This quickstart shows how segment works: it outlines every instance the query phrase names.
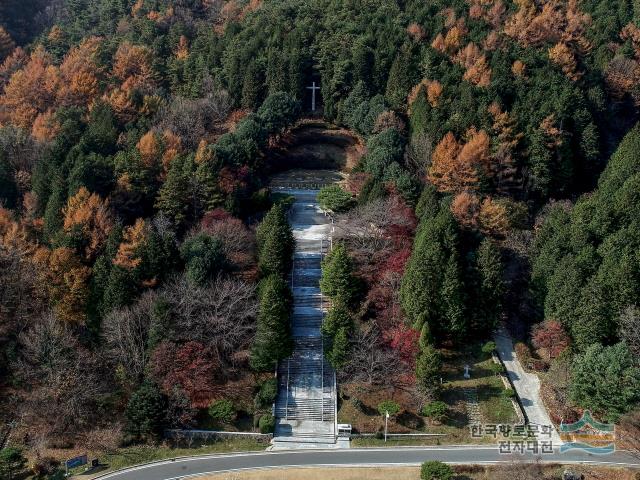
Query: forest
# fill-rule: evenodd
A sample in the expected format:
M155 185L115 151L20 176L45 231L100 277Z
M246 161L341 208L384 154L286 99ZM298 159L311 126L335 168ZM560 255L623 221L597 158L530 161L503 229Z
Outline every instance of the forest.
M7 0L0 8L0 418L17 424L12 435L39 459L50 449L98 443L105 449L159 439L164 429L226 425L239 414L250 414L254 428L267 432L274 426L269 407L275 396L272 368L292 351L287 323L292 301L287 281L294 241L286 219L287 199L270 194L269 176L282 168L270 153L309 112L309 83L318 82L323 121L348 129L360 138L366 151L344 185L324 188L319 199L336 214L336 246L324 261L321 288L333 303L322 328L329 346L327 356L342 382L409 386L426 402L438 400L443 348L456 349L468 342L488 339L502 320L518 340L517 354L548 375L542 389L555 420L577 418L583 409L640 432L640 272L638 212L640 189L640 9L632 0Z

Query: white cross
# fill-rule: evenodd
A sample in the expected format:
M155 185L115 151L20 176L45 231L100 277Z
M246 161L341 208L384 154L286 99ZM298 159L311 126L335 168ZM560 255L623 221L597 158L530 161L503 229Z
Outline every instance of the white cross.
M316 90L320 90L320 86L316 86L315 80L313 83L312 81L312 86L306 87L306 88L311 90L312 92L312 111L316 111Z

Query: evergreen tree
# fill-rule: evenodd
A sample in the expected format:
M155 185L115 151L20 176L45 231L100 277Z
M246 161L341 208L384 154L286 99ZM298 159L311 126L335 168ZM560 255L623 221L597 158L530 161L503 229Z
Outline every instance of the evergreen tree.
M0 150L0 205L4 206L5 208L12 209L16 207L18 198L18 191L13 170L9 162Z
M415 135L425 133L427 132L430 115L429 115L431 108L427 100L426 92L424 86L419 89L419 90L415 99L410 106L410 114L409 119L410 133L412 137Z
M194 210L198 205L197 200L197 195L194 195L194 183L192 180L195 172L195 168L192 155L187 156L178 156L172 161L165 181L159 191L155 206L161 212L167 217L179 228L183 228L190 219L194 217Z
M193 285L202 286L206 285L208 281L218 275L225 267L227 262L223 250L223 245L219 240L204 233L200 233L186 240L181 247L180 252L182 258L185 263L186 276Z
M457 252L453 252L449 257L442 281L440 296L442 303L441 307L442 311L441 318L448 331L457 338L467 333L467 315L465 309L465 287L462 281L460 269L457 257Z
M594 344L587 348L583 354L576 357L573 362L571 389L571 397L580 407L588 409L597 414L604 414L609 421L615 422L625 413L635 406L640 400L640 370L635 364L627 346L623 342L612 346L605 346Z
M399 109L405 105L408 92L412 85L411 70L411 49L404 47L396 56L389 72L386 89L385 96L392 108Z
M27 460L22 453L22 450L16 447L6 447L0 450L0 476L8 480L12 480L16 474L20 474L25 467L26 466Z
M44 234L46 239L52 241L57 233L62 229L63 223L63 217L62 210L65 206L67 202L67 186L65 181L61 176L57 176L52 179L53 188L48 200L44 214Z
M334 368L339 369L343 367L348 357L349 351L350 336L353 330L353 321L350 312L344 304L338 301L334 303L324 319L322 327L322 332L325 337L325 349L327 358Z
M125 416L127 420L126 429L129 433L137 437L160 437L165 423L165 407L166 401L157 386L150 382L144 382L132 395L129 401L125 412Z
M323 294L331 298L333 302L337 302L350 307L354 306L358 299L360 291L360 283L353 271L353 265L345 246L339 243L333 249L322 261L322 272L320 282L320 287Z
M273 95L279 92L284 92L288 91L287 84L287 63L283 52L277 48L271 48L268 53L267 60L267 69L266 80L269 96Z
M439 380L441 375L442 361L440 353L431 345L427 344L422 349L417 358L416 365L416 379L419 389L423 392L429 394L436 392L439 386Z
M295 242L291 228L288 223L284 208L280 205L276 203L269 211L257 229L256 234L259 256L258 261L259 269L262 275L267 276L274 274L284 276L288 274L292 265L292 257L295 246Z
M241 103L243 108L254 109L261 103L262 96L262 92L264 92L264 79L262 74L262 70L257 61L252 61L247 68L245 73L242 91L242 99Z
M277 361L290 355L293 348L290 329L291 295L288 285L284 280L276 275L272 275L262 280L259 287L259 310L256 335L251 350L251 365L254 370L261 371L268 371L273 369Z
M502 310L502 297L504 293L503 268L499 250L491 240L485 238L481 243L477 252L477 267L480 279L480 283L477 300L473 304L478 306L476 312L477 322L473 330L485 333L489 333L497 326Z

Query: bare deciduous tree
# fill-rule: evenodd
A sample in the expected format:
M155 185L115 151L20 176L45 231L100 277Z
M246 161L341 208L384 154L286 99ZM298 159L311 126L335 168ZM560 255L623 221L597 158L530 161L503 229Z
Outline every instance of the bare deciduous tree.
M376 253L389 247L392 241L388 230L394 226L407 227L411 224L403 217L394 214L396 198L387 198L385 199L377 199L337 217L336 222L336 240L345 242L350 252L358 256L371 257Z
M407 150L407 164L419 179L425 176L431 163L431 156L433 152L433 140L429 134L425 133L416 133L412 137Z
M129 380L135 382L140 381L144 375L144 370L148 360L147 343L150 321L150 314L153 304L157 297L156 293L152 291L146 291L134 305L114 310L104 319L102 328L106 351L108 356L117 366L121 366L125 371Z
M232 278L219 278L204 287L194 287L183 276L168 284L162 293L163 298L168 302L171 308L177 341L198 341L212 348L221 364L233 363L234 354L249 346L254 329L254 320L257 313L257 305L254 285Z
M189 99L181 97L175 97L172 102L160 111L158 117L158 127L162 130L169 130L180 137L185 147L189 149L195 149L201 140L214 125L223 122L227 117L231 108L230 97L225 90L209 92L204 98L194 99Z
M350 357L342 372L340 371L341 381L348 382L360 382L379 385L390 385L398 374L397 368L398 362L393 352L380 343L380 330L374 325L364 325L355 333L352 344Z
M103 371L103 363L97 356L80 345L73 335L69 327L55 318L53 314L49 313L36 320L34 326L20 336L21 355L16 366L17 377L23 382L30 385L31 389L26 393L20 406L20 411L25 423L45 438L66 439L72 432L85 431L93 426L98 412L96 402L108 389L107 377Z

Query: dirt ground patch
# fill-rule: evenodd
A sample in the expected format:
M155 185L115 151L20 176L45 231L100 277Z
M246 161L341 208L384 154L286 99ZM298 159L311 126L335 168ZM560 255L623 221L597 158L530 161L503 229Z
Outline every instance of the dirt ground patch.
M418 480L420 476L418 467L389 467L387 468L304 468L278 469L225 473L202 477L198 477L204 480L296 480L300 479L313 480ZM567 469L584 476L585 480L635 480L635 472L629 469L607 468L598 468L583 466L572 466L568 467L553 465L543 467L539 480L554 480L562 478L562 473ZM517 468L516 466L500 467L466 466L456 466L454 480L491 480L507 478L513 473L509 469ZM523 478L534 478L532 477L519 477Z
M274 169L274 173L294 168L299 169L326 169L343 171L348 174L358 163L365 150L364 144L360 138L349 130L333 127L317 120L303 120L294 128L279 142L278 147L269 152L270 164Z
M202 477L202 480L298 480L303 478L306 480L361 480L366 478L368 480L396 480L419 479L419 468L415 467L409 467L397 468L305 468L261 470L248 472L238 472L218 474L206 477Z

